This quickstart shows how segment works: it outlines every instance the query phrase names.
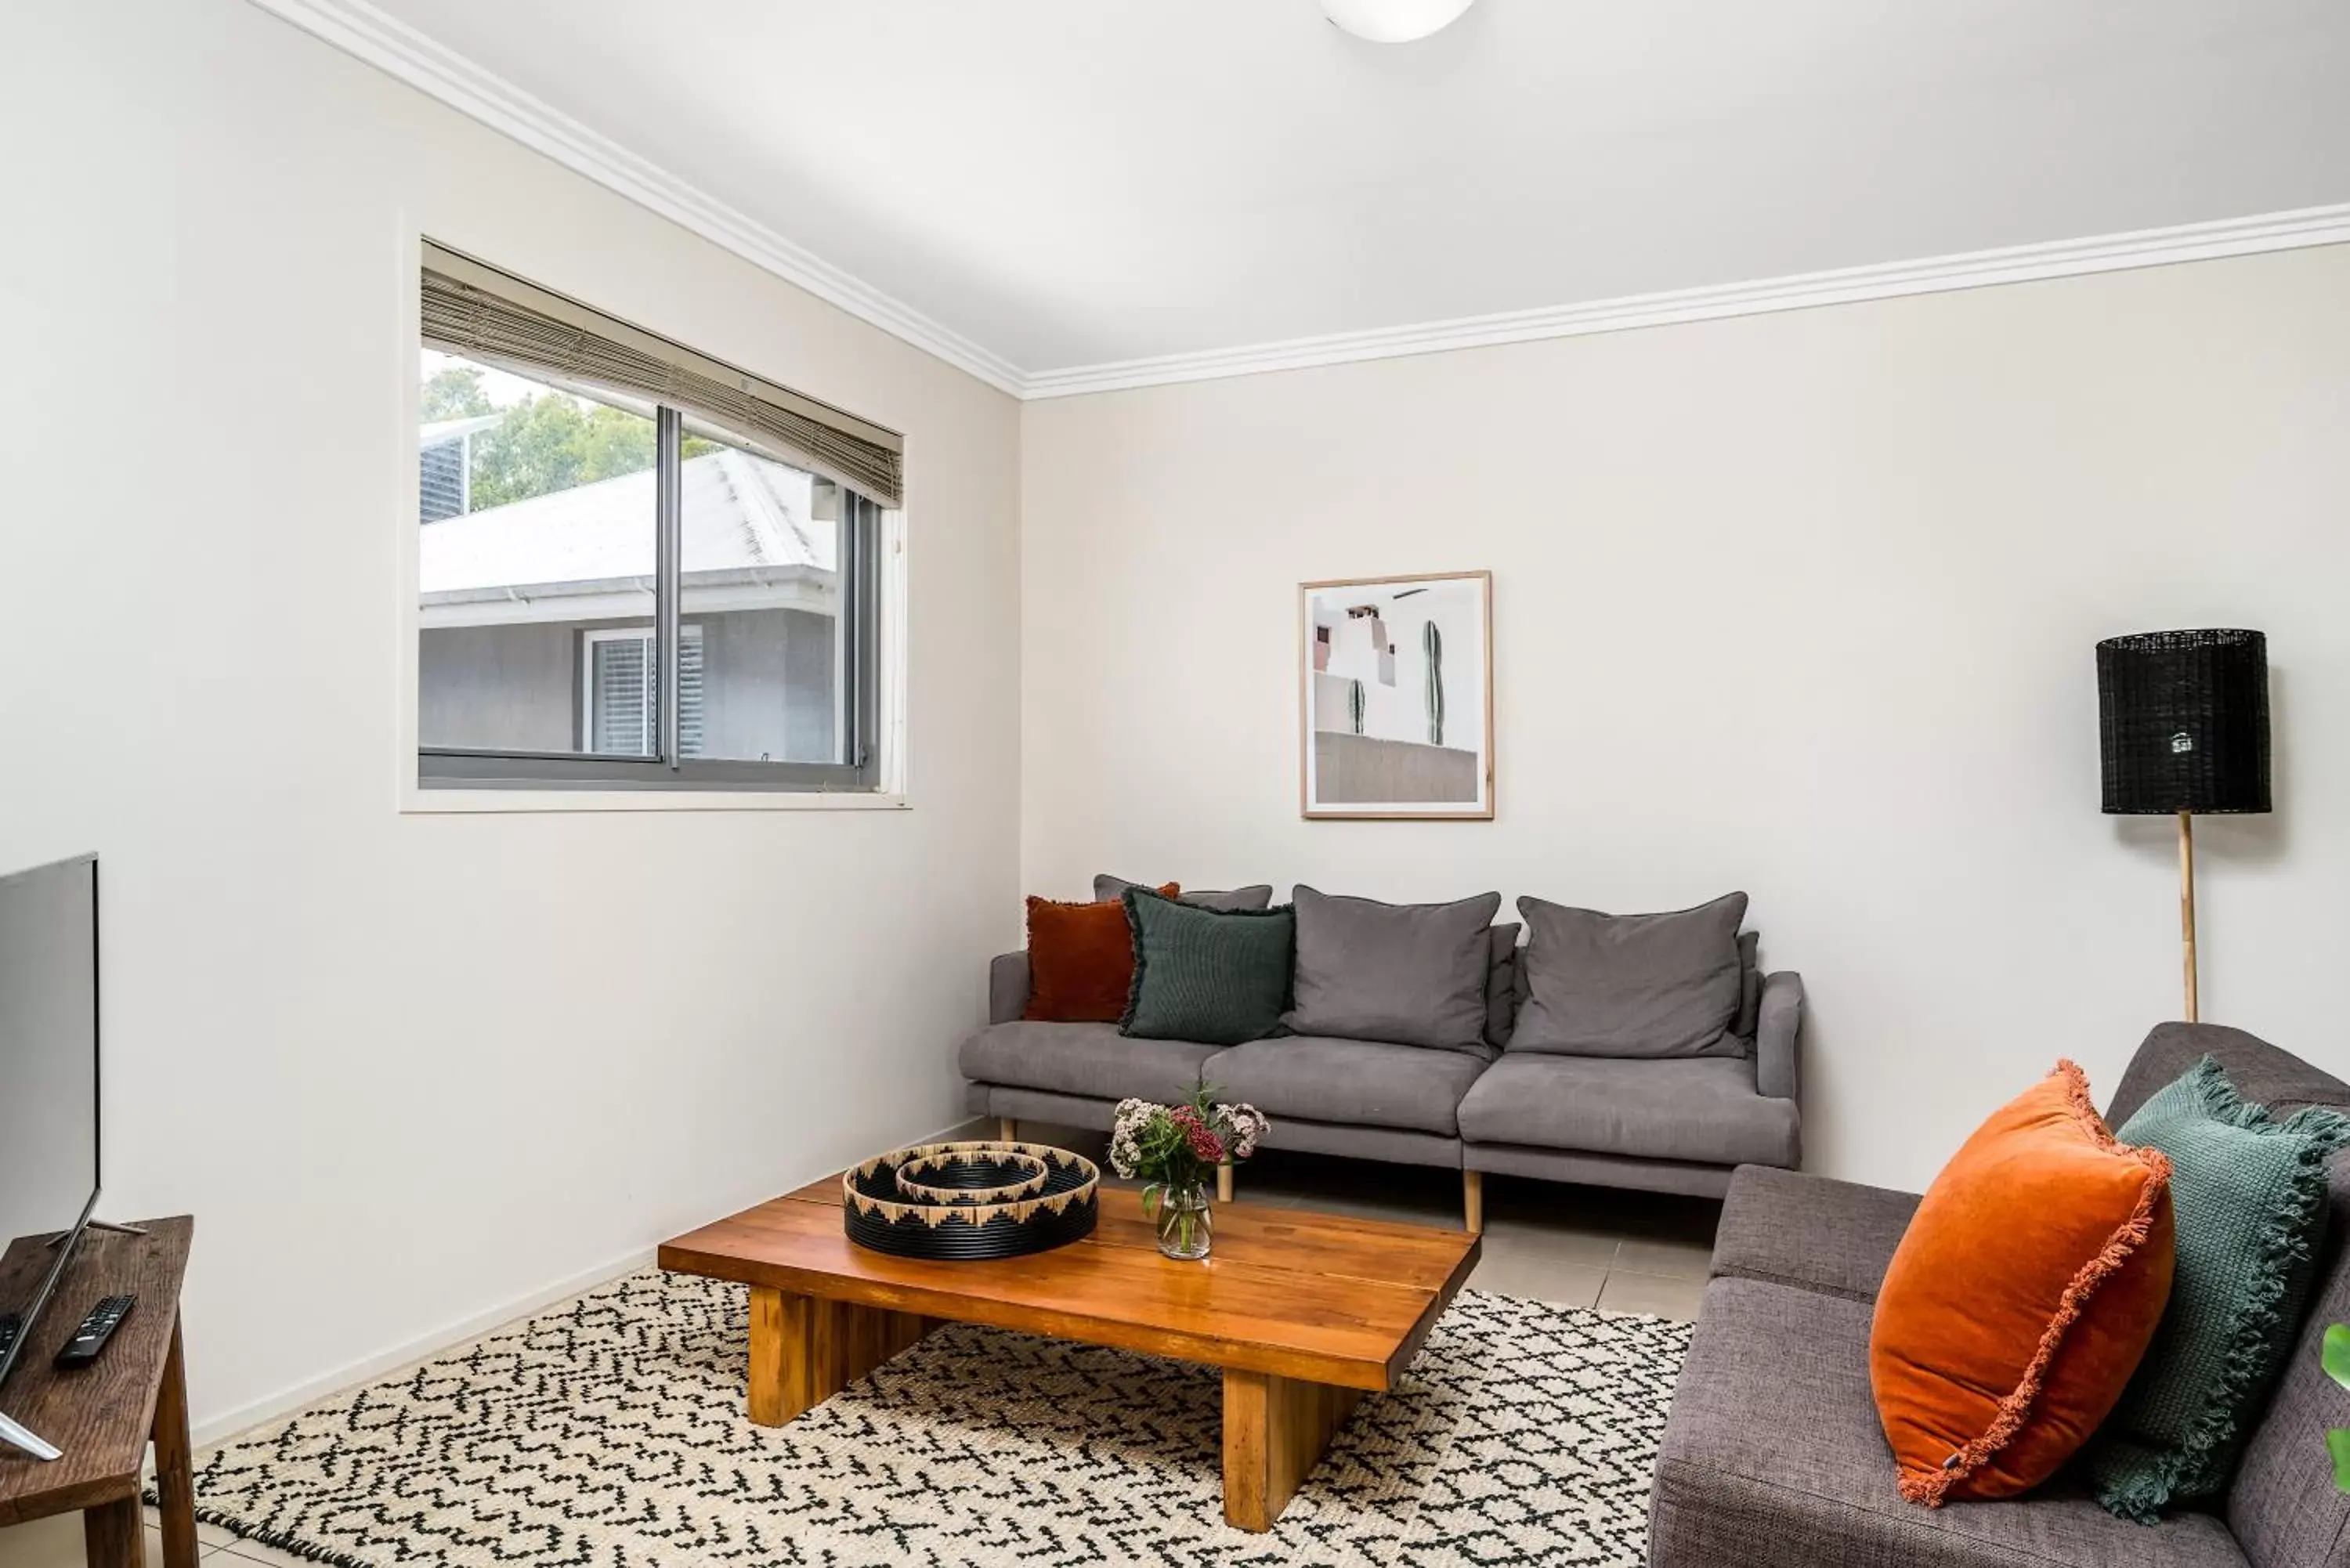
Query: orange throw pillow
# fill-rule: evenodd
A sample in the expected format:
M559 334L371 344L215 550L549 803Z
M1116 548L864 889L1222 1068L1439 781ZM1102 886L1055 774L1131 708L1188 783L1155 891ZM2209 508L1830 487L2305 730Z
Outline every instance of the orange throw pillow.
M1030 897L1026 901L1031 989L1024 1016L1029 1020L1067 1022L1117 1022L1125 1015L1134 971L1133 938L1122 900L1070 904ZM1167 898L1179 898L1180 887L1170 882L1157 890Z
M1918 1504L2017 1496L2047 1479L2086 1441L2117 1400L2161 1320L2172 1283L2175 1237L2168 1158L2158 1150L2118 1145L2093 1106L2082 1069L2064 1060L2051 1075L1993 1114L1965 1143L1926 1193L1892 1261L1875 1306L1869 1366L1880 1421L1896 1457L1900 1494Z

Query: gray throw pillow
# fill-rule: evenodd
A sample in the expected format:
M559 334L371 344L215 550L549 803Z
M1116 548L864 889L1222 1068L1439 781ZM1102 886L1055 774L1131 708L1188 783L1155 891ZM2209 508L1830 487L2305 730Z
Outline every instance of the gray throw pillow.
M1253 885L1228 891L1185 891L1180 901L1200 908L1223 911L1267 909L1270 906L1274 889L1271 885ZM1119 901L1128 887L1142 886L1155 889L1158 884L1136 884L1105 874L1095 877L1093 885L1096 902Z
M1485 1055L1492 921L1501 896L1494 892L1445 905L1391 905L1367 898L1330 896L1301 884L1293 892L1296 920L1296 960L1292 1008L1283 1021L1293 1033L1424 1045Z
M1525 998L1509 1039L1510 1051L1612 1057L1662 1058L1739 1055L1744 1048L1732 1032L1741 1008L1742 987L1738 933L1747 907L1748 896L1741 891L1686 911L1616 917L1522 896L1516 902L1530 929L1530 943L1520 960Z
M1486 992L1487 1003L1486 1043L1497 1048L1508 1044L1518 1006L1517 978L1519 952L1518 939L1523 927L1515 921L1492 926L1490 930L1491 954Z

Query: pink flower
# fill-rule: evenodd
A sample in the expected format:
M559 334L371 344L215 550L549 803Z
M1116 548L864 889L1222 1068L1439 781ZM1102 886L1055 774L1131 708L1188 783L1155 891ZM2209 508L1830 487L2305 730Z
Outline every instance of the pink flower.
M1191 1152L1197 1158L1209 1164L1221 1164L1227 1154L1224 1141L1189 1106L1177 1108L1170 1113L1170 1119L1180 1131Z

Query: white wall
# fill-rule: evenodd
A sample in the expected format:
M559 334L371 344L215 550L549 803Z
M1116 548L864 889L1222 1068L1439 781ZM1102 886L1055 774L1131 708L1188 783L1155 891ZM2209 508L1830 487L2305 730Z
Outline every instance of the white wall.
M2204 825L2205 1017L2251 1027L2338 1072L2350 1072L2337 980L2350 939L2350 250L2334 249L1052 401L1023 410L1024 865L1031 890L1066 895L1096 870L1212 887L1263 879L1409 900L1501 888L1622 911L1673 909L1743 887L1770 964L1804 971L1811 995L1805 1137L1812 1168L1860 1180L1921 1185L1985 1111L2068 1053L2106 1089L2148 1024L2178 1010L2172 826L2100 817L2092 643L2116 631L2244 624L2271 633L2279 814ZM1296 815L1295 583L1308 578L1482 568L1495 571L1498 820L1492 824L1301 823Z
M983 1011L984 956L1017 940L1017 408L1007 398L691 236L237 0L14 7L0 69L7 243L1 248L0 495L0 866L95 848L103 854L109 1214L192 1211L199 1219L187 1319L195 1421L210 1427L623 1259L675 1232L958 1116L951 1050ZM421 231L908 433L914 811L401 817L395 813L394 546L408 464L400 398L417 348L402 332L403 244Z

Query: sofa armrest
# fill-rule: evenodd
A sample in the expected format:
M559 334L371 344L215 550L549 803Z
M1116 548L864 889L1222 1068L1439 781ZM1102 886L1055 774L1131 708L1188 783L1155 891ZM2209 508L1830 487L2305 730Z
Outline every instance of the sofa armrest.
M1758 1090L1763 1096L1792 1100L1799 1098L1800 1078L1799 1044L1804 993L1800 973L1781 971L1765 977L1761 995L1755 1051Z
M1015 1022L1023 1017L1029 999L1031 981L1028 955L1024 950L995 956L991 962L989 983L989 1021L991 1024Z

